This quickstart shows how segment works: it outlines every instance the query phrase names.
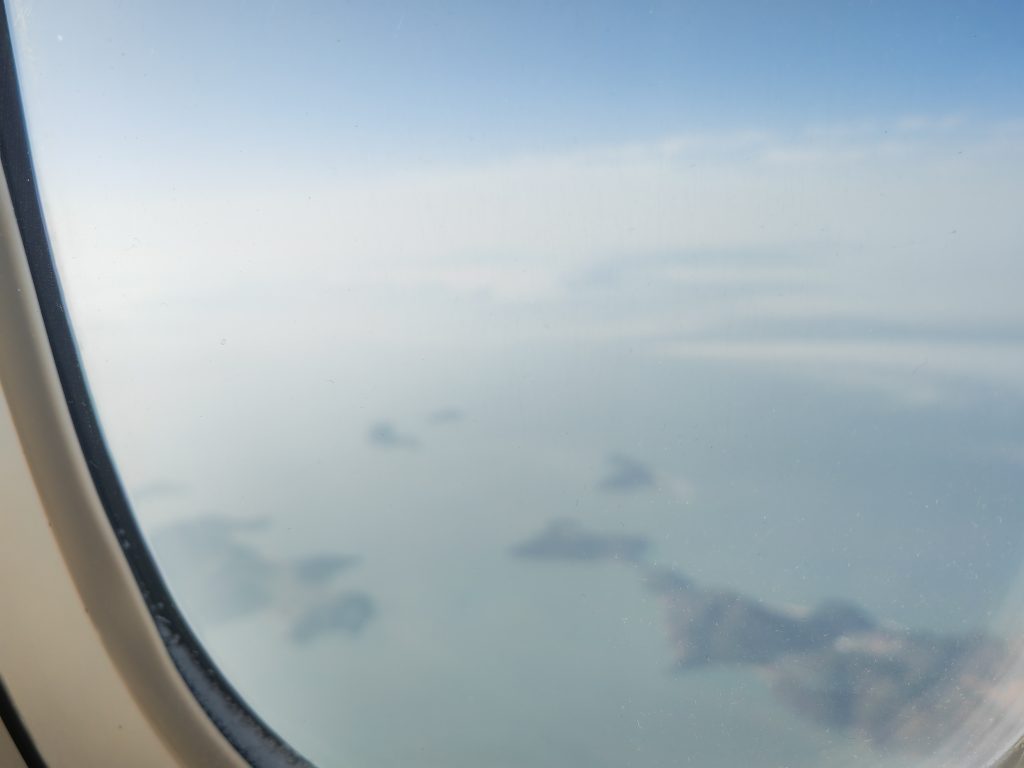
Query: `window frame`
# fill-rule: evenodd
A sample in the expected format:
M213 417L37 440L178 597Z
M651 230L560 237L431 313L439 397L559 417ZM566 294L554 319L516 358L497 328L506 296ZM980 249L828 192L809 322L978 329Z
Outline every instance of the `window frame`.
M25 463L7 468L15 477L0 490L0 538L10 549L0 548L0 604L7 636L0 644L0 674L20 719L44 758L56 765L250 765L260 768L311 765L276 734L244 701L206 652L175 603L144 540L102 434L65 307L34 173L7 6L0 2L0 237L0 380L10 419L0 410L0 446L19 447ZM96 750L100 732L114 737L130 723L134 738L109 741L111 750ZM39 570L58 558L65 567ZM72 722L62 716L77 701ZM15 557L15 547L23 547L26 558ZM17 587L30 579L31 590ZM53 637L57 625L65 637ZM90 669L79 669L91 657Z

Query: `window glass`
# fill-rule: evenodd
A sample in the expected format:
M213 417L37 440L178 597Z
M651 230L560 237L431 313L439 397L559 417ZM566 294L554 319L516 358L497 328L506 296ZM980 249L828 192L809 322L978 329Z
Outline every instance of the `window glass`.
M50 232L86 372L110 448L156 560L189 622L240 693L296 748L323 766L831 766L984 765L1021 734L1024 507L1024 227L1023 7L1015 3L786 3L144 2L14 2L11 8L30 132Z

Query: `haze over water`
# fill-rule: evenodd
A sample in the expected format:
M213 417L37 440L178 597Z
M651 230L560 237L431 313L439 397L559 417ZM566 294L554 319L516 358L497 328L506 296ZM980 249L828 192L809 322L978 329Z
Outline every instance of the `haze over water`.
M299 10L267 4L239 11L146 7L95 12L19 3L18 53L43 200L80 349L111 450L166 579L215 660L262 717L316 764L364 766L981 765L1015 738L1014 708L985 702L946 742L883 743L862 717L819 723L779 691L833 686L835 701L869 700L822 671L847 649L910 667L929 648L980 636L1012 661L1021 631L1020 545L1024 542L1024 310L1020 301L1024 138L1016 9L957 14L934 3L855 10L797 4L770 17L741 7L653 6L498 11L315 5ZM681 665L681 634L718 636L690 605L722 598L756 628L841 600L869 616L863 628L826 630L827 649L794 646L778 658ZM905 690L906 713L980 661L973 649L916 692L901 677L880 675L873 691ZM523 548L546 532L569 531L567 549ZM665 572L689 582L680 592L657 585ZM279 67L260 64L267 49L279 50Z

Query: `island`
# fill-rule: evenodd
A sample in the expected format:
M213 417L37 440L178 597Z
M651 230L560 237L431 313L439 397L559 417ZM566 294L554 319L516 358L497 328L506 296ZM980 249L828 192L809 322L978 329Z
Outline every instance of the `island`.
M642 536L589 531L577 522L558 520L512 549L514 556L536 560L577 562L615 560L630 562L646 589L661 602L674 672L681 674L714 665L748 665L767 681L778 700L798 715L822 728L857 733L879 749L932 754L956 728L975 715L994 722L1001 716L1012 717L1010 706L1024 698L1024 682L1013 666L1021 656L1021 646L991 636L915 630L874 618L853 602L833 599L808 608L774 606L730 588L701 586L683 572L647 562L648 540Z
M619 560L636 563L643 560L649 548L649 542L645 537L623 534L598 534L587 531L572 519L561 519L550 522L540 533L514 546L511 551L514 556L527 559L544 560L576 560L583 561L606 560Z

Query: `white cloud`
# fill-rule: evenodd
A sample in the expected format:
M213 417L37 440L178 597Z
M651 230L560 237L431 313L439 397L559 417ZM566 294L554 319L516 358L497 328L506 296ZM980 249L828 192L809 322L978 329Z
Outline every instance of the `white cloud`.
M342 179L289 178L285 170L269 167L247 179L211 176L201 190L144 190L127 200L83 193L76 180L50 180L51 220L74 313L87 350L122 341L135 350L162 328L185 348L214 325L217 338L320 346L347 339L488 343L535 338L633 339L651 350L759 359L814 360L836 364L890 366L911 350L883 341L809 344L805 338L724 342L716 335L724 324L782 316L807 319L843 315L928 325L1020 325L1019 282L1024 273L1018 254L1024 235L1018 200L1024 199L1024 124L979 125L958 117L910 117L898 121L812 127L787 137L744 131L728 135L681 135L627 144ZM992 349L969 355L974 375L1018 376ZM579 279L604 265L617 282L589 294ZM968 359L935 348L932 360Z

